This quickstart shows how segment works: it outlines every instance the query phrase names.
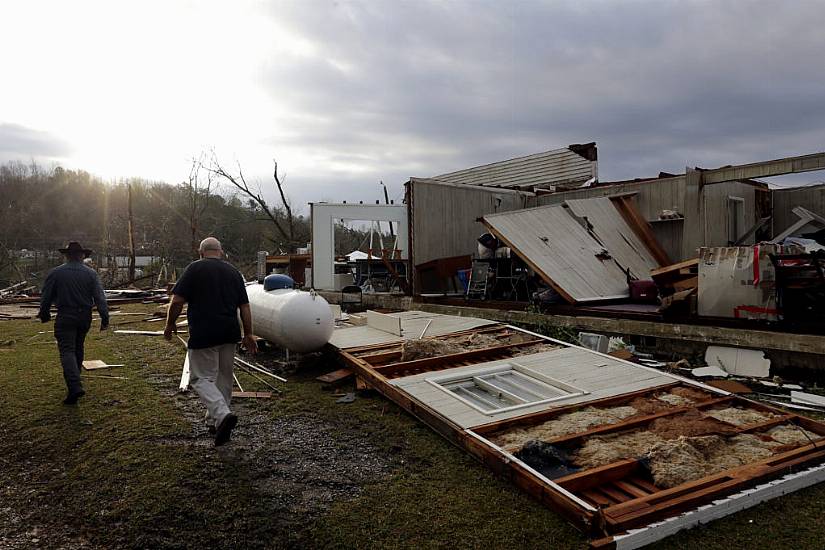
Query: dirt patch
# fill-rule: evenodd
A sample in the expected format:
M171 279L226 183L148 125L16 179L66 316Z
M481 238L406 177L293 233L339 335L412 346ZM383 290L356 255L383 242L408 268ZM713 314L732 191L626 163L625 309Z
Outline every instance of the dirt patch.
M713 418L704 417L697 409L692 409L683 414L660 418L654 421L650 427L650 430L665 439L676 439L680 437L691 437L711 435L732 435L736 429L728 424Z
M177 380L170 381L167 376L158 376L157 383L162 392L170 398L192 427L191 437L159 441L165 445L196 445L227 459L242 462L253 477L253 487L274 513L278 523L287 526L310 521L323 513L335 502L357 497L365 486L379 482L391 475L392 465L388 457L364 439L363 434L339 428L329 421L310 413L299 413L281 418L272 418L265 401L233 398L232 408L239 418L238 427L233 431L231 444L216 449L205 424L205 409L194 392L180 393L175 390ZM311 368L318 357L308 356L300 363L287 363L262 353L255 360L274 372L287 377L296 376L296 371Z
M728 407L728 408L712 410L705 413L706 416L738 426L744 426L764 422L778 415L768 412L759 412L748 409L742 409L734 407Z
M629 406L619 406L621 407L603 408L587 407L578 411L562 415L552 420L533 426L515 430L493 437L492 441L508 450L520 449L529 441L533 440L542 441L548 441L554 438L575 433L580 433L597 426L614 424L637 414L638 410Z
M357 435L350 435L312 415L304 414L255 424L254 420L239 424L237 438L233 432L233 444L225 450L251 463L256 476L253 485L263 498L271 503L273 511L279 512L278 521L289 525L315 518L336 501L351 499L360 494L364 486L381 481L390 475L390 467L385 456Z
M665 440L658 435L648 431L636 431L632 432L591 437L577 452L573 464L585 469L601 466L624 459L642 457L655 445Z

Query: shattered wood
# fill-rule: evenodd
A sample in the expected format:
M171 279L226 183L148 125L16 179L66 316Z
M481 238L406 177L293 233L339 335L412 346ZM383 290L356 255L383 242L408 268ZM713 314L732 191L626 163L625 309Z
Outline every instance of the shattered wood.
M511 326L496 325L430 339L426 346L392 343L337 350L341 359L355 375L479 459L604 543L631 528L648 525L771 479L825 461L825 424L754 402L668 374L656 374L633 363L549 341ZM462 383L484 399L490 399L489 391L496 388L500 399L525 399L523 380L512 386L493 369L512 364L530 365L518 375L560 388L569 383L591 393L525 408L523 413L487 414L487 420L466 426L470 407L433 381L468 372ZM611 392L599 393L594 390L610 375L613 360L625 371L615 379ZM633 385L626 383L639 368L648 378ZM467 345L473 339L487 345L468 350ZM532 455L521 452L530 447Z

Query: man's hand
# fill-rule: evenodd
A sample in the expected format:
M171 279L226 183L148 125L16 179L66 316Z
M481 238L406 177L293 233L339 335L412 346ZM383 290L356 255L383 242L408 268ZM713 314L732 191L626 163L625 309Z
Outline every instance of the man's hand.
M50 314L46 314L37 317L40 319L41 323L45 323L49 322L51 318Z
M173 334L177 334L177 328L175 323L169 324L167 323L164 330L164 337L167 341L171 341Z
M248 352L252 354L256 354L258 350L255 336L251 334L248 334L243 337L242 343L245 348Z
M109 327L109 325L108 321L106 322L101 322L100 331L102 332L106 331Z

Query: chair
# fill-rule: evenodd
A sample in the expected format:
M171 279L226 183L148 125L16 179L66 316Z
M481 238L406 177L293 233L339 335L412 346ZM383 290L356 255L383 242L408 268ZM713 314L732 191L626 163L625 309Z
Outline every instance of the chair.
M363 292L360 286L353 285L347 285L341 291L341 295L340 304L342 311L349 313L351 311L351 307L361 308L363 301ZM353 298L357 295L357 300Z

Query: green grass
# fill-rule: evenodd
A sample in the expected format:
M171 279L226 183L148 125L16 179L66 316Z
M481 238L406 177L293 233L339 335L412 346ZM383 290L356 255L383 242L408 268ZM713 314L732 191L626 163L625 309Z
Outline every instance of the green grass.
M87 395L76 408L61 405L65 391L51 334L34 335L53 326L23 321L0 322L1 339L16 342L0 353L0 483L0 509L8 505L24 515L26 523L46 532L35 546L60 547L72 541L87 542L91 547L248 548L310 547L325 548L583 548L587 541L563 519L490 472L376 393L342 406L312 378L334 367L330 360L289 377L283 396L246 405L272 421L310 415L351 446L353 440L383 457L388 473L365 485L357 497L337 500L321 515L287 521L270 499L263 497L256 482L265 472L231 445L219 449L196 443L190 424L172 398L183 357L181 346L158 338L90 333L87 356L127 366L100 374L127 376L129 380L85 377ZM660 542L658 548L725 548L783 546L822 548L825 544L819 525L825 510L825 488L815 487ZM264 390L249 377L240 378L244 385ZM130 306L128 310L146 310L144 306Z

